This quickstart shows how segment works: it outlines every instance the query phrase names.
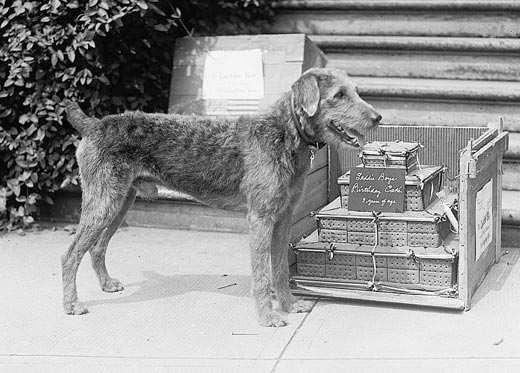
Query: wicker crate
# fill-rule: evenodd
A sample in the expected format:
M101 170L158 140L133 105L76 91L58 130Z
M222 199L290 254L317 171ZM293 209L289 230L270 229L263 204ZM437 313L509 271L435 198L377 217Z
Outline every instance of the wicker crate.
M405 210L410 211L420 211L425 210L437 197L436 193L443 189L443 177L445 169L439 166L424 166L420 169L416 169L405 176ZM341 206L348 209L348 201L350 178L350 171L338 178L338 184L340 185L341 201Z
M330 278L338 278L350 280L355 280L357 277L356 266L352 265L341 265L329 264L325 266L325 277Z
M411 258L401 257L389 257L388 259L387 257L388 267L394 269L414 270L418 270L419 268L419 263L415 260Z
M332 255L327 246L316 242L312 245L314 251L308 252L309 244L304 247L296 246L297 258L297 276L330 279L344 281L369 282L373 281L374 265L375 260L376 275L375 281L392 285L416 285L420 288L428 288L437 289L448 288L455 285L457 277L456 273L457 265L456 257L443 253L444 258L440 258L439 254L430 257L426 256L407 256L396 253L396 255L377 253L373 256L363 251L345 254L341 250L355 247L349 244L343 244L342 249L335 249Z
M377 224L378 230L378 245L390 247L439 247L450 231L450 224L446 217L440 200L431 205L431 211L409 212L403 214L397 213L384 213L379 215ZM315 215L318 221L319 240L324 242L357 244L358 245L375 245L375 223L371 213L353 212L340 208L335 208L340 201L336 200ZM442 200L449 205L453 203L454 199Z
M407 233L407 242L408 246L417 247L437 247L441 245L442 241L441 235L438 233Z
M334 255L332 255L332 258L328 258L328 263L331 265L342 265L355 266L356 264L356 257L353 255L337 253Z
M417 169L419 163L417 153L421 146L417 143L411 142L372 142L366 144L361 151L359 155L362 161L364 167L404 168L408 172Z
M388 268L388 282L394 283L407 284L420 284L420 270L404 269L392 269Z
M372 281L374 272L373 267L357 267L356 272L357 278L355 279L362 281ZM376 268L376 275L374 279L376 281L387 281L388 277L388 272L387 268Z
M439 247L442 243L443 237L446 235L440 232L434 233L408 232L404 231L394 232L378 231L378 245L388 247L403 247L407 246L414 247ZM346 243L361 245L375 245L375 233L371 232L353 232L345 230L338 230L322 229L320 231L319 238L321 242Z
M345 243L348 241L347 232L346 230L338 230L324 229L320 229L319 233L319 237L320 241L327 242L341 243Z
M348 225L348 221L346 219L338 218L332 218L328 219L323 219L319 220L321 230L322 229L328 229L343 230L347 230Z
M301 276L316 277L325 277L325 265L318 264L304 263L297 262L297 268L298 274L303 275Z
M364 255L359 254L355 256L357 266L368 267L372 267L373 265L373 261L372 256ZM375 260L377 268L378 267L382 267L386 268L388 264L387 263L387 257L375 256Z
M447 287L453 284L454 273L452 271L448 272L438 272L424 271L420 271L420 283L427 286L436 287Z

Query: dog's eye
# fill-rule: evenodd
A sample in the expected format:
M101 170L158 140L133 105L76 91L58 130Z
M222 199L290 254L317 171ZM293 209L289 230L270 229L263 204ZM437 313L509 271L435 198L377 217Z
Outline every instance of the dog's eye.
M334 98L337 99L343 99L345 97L345 93L343 91L339 91L335 94Z

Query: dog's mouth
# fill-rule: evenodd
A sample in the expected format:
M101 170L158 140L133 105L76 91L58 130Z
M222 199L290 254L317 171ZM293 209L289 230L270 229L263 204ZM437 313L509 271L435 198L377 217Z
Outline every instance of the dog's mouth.
M338 134L342 141L354 147L361 147L364 142L364 135L357 131L351 128L345 129L341 125L337 123L331 122L328 127L333 130L337 134Z

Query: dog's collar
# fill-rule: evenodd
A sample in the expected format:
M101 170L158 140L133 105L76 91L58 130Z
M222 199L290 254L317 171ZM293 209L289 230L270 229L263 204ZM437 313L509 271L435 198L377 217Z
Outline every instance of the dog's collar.
M315 147L319 150L324 147L327 143L316 141L318 140L313 139L306 133L304 128L302 124L296 114L294 106L294 96L291 91L291 115L298 133L301 139L309 146Z

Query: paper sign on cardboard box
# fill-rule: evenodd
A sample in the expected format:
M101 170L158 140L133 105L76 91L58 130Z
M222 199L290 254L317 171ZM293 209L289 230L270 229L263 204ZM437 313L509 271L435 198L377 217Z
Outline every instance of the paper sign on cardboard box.
M264 80L263 75L262 52L259 48L249 50L225 50L209 51L206 57L204 67L202 94L204 99L261 99L264 95Z

